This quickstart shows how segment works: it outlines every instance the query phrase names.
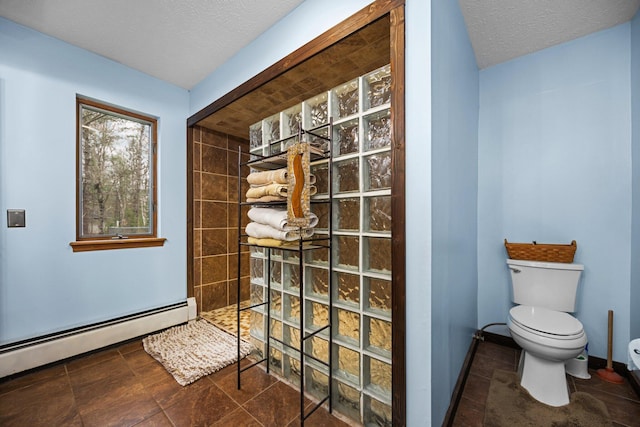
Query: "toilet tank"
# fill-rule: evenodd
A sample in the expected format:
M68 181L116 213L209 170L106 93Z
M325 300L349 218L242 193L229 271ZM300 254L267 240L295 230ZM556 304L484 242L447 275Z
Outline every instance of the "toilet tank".
M513 293L513 302L520 305L536 306L564 312L574 312L578 285L584 266L579 264L529 261L508 259L507 264L510 271Z

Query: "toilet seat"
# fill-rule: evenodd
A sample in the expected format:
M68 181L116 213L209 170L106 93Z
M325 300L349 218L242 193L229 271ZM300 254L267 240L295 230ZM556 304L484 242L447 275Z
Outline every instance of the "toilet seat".
M573 340L584 335L583 325L575 318L567 313L546 309L547 308L520 305L512 308L509 312L509 317L512 323L524 330L535 335L551 339L562 340Z

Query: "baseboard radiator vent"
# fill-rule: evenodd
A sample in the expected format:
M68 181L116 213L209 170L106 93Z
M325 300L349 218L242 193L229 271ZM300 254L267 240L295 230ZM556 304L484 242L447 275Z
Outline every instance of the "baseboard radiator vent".
M186 301L100 323L7 345L0 348L0 378L69 358L78 355L184 323L195 319L196 308L194 298L188 298Z

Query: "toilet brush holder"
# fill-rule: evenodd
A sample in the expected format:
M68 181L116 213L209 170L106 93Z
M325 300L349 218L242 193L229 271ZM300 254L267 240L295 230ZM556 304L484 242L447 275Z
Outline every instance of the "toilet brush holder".
M592 377L588 372L588 358L587 354L583 352L583 353L574 358L570 359L565 362L565 367L566 373L577 378L584 379L589 379Z

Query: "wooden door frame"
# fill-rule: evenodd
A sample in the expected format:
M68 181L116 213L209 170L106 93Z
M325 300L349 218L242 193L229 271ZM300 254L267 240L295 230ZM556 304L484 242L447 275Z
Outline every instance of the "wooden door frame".
M277 77L346 37L386 15L390 16L390 63L392 76L391 97L392 146L391 152L393 169L391 194L392 204L392 362L392 425L397 426L406 426L406 385L405 336L406 326L405 289L406 285L405 244L405 43L405 17L404 0L377 0L300 48L210 104L187 119L187 296L194 296L193 269L194 265L193 236L193 128L203 119L226 107L238 99Z

